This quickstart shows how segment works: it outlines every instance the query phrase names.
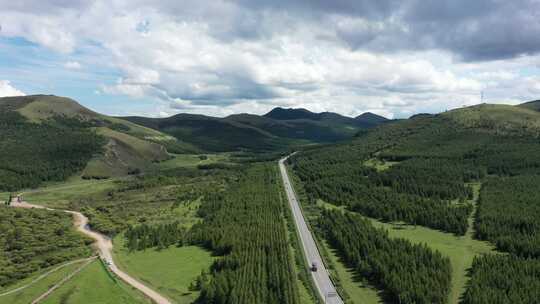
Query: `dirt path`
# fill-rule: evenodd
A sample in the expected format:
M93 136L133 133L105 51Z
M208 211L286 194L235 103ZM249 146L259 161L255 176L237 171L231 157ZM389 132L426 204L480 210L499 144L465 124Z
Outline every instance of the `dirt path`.
M33 301L32 300L31 304L36 304L38 303L50 295L53 291L57 289L72 278L74 276L78 273L88 265L95 260L96 257L92 257L94 258L90 259L85 263L78 268L60 281L48 289L48 290Z
M71 261L63 264L46 272L42 274L38 277L33 280L29 283L9 291L0 294L0 297L3 296L18 292L27 288L35 284L51 274L61 269L70 265L86 261L91 259L95 259L95 257L90 257L92 258L88 258Z
M100 258L103 259L108 266L110 270L126 283L132 286L140 291L148 297L154 302L158 304L172 304L169 300L157 292L133 278L118 268L114 262L112 256L112 249L113 247L111 239L104 235L90 229L88 225L88 218L79 212L66 210L57 210L62 211L72 214L74 218L74 224L77 230L95 240L94 246L98 252ZM25 208L33 208L50 210L54 210L56 209L47 208L42 206L30 204L26 202L19 202L13 201L11 204L12 207Z

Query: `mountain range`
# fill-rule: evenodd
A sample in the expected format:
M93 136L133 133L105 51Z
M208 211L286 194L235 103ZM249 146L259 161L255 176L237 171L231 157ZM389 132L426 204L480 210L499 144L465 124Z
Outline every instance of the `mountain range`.
M169 159L171 154L194 154L237 151L264 152L284 151L292 146L346 141L367 132L373 128L387 130L409 125L401 122L430 116L436 126L438 121L451 120L466 129L485 130L499 134L521 134L540 135L540 101L533 101L516 106L483 104L432 115L417 115L407 120L392 121L372 113L365 113L355 118L329 112L316 113L303 109L276 108L263 115L237 114L222 118L191 114L179 114L165 118L131 117L113 117L97 113L82 106L72 99L48 95L0 98L0 138L4 146L0 154L0 176L7 181L5 185L0 185L0 190L12 189L38 185L39 181L62 180L77 171L84 178L103 178L143 172L153 167L154 163ZM41 167L29 166L33 162L41 163Z

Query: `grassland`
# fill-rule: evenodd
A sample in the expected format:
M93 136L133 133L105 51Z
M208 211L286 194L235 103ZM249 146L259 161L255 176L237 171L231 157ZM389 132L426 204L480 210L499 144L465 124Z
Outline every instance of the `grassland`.
M81 263L76 263L64 267L54 272L26 288L14 293L0 297L0 303L21 304L28 304L45 292L52 286L58 282L64 277L79 267L80 267ZM48 269L45 269L36 273L32 276L22 280L6 288L0 290L0 294L10 291L22 286L29 284L42 274L58 266L54 266Z
M452 265L452 286L449 303L458 303L461 295L464 291L467 280L467 270L472 264L474 256L492 252L494 248L488 243L472 239L470 234L460 237L447 233L419 226L414 226L397 223L383 223L376 220L372 219L374 226L387 229L391 237L396 237L404 238L414 243L425 243L431 248L439 251L444 255L449 257Z
M33 190L23 191L22 193L25 200L32 203L47 206L47 207L63 209L70 208L79 201L94 195L102 194L115 188L116 186L116 179L96 180L83 180L78 178L74 178L69 181L64 183L54 184Z
M199 165L203 165L221 162L227 162L230 157L228 153L221 153L217 154L180 154L174 155L174 157L168 160L159 163L159 169L168 169L186 167L195 167Z
M41 303L46 304L55 304L59 303L68 304L93 304L97 303L104 304L134 304L151 303L144 296L119 280L113 280L106 271L100 261L96 260L89 265L69 281L67 282L54 292Z
M152 249L130 252L123 246L124 242L123 235L119 235L114 240L114 254L115 260L119 267L127 272L131 275L168 297L176 303L182 304L193 303L198 297L198 291L189 290L190 286L203 271L208 271L214 259L209 252L199 247L193 246L178 247L174 246L162 250Z

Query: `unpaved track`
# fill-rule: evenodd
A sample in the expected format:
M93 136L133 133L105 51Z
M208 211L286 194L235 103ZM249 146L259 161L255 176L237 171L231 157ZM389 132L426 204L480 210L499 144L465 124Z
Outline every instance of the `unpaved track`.
M101 259L105 260L109 265L109 269L121 279L128 284L139 290L157 304L172 304L168 299L152 289L141 283L118 268L114 262L112 256L112 250L113 246L111 241L108 237L90 229L88 225L88 218L79 212L66 210L57 210L62 211L72 214L74 218L74 224L77 230L95 240L94 246L95 246ZM12 207L25 208L34 208L50 210L54 210L56 209L47 208L42 206L26 203L28 202L19 202L13 201L11 204Z
M76 260L65 263L42 274L27 284L0 294L0 297L3 296L18 292L27 288L35 284L51 274L67 266L86 261L95 259L95 255L94 257Z
M312 270L311 274L316 287L322 299L329 304L343 304L342 300L337 293L334 285L330 278L327 270L324 264L312 234L307 225L291 183L284 163L288 157L285 157L279 161L279 166L288 200L291 208L304 253L306 259L310 266L313 262L317 263L318 270L314 272Z
M91 258L73 272L51 287L48 290L33 301L32 300L31 304L36 304L38 303L50 295L52 292L60 287L83 269L95 259L96 257Z

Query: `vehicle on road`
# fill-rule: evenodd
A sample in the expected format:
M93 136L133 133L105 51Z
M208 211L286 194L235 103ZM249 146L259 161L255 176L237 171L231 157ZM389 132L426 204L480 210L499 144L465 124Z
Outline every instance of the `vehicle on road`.
M318 270L317 263L315 262L313 262L310 268L310 269L312 272L316 272Z

